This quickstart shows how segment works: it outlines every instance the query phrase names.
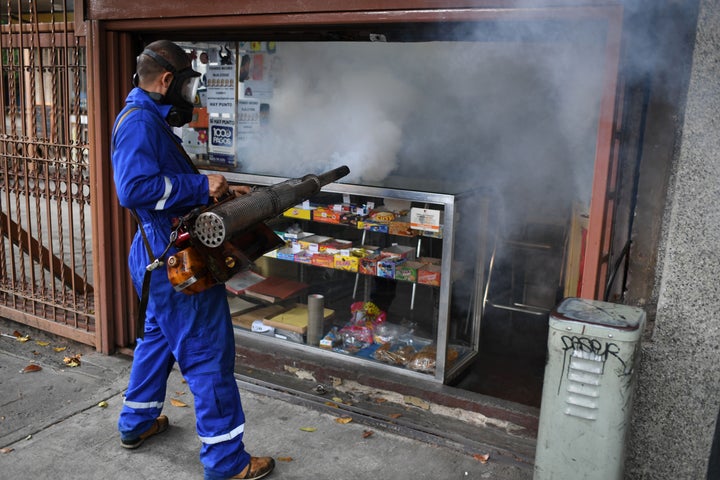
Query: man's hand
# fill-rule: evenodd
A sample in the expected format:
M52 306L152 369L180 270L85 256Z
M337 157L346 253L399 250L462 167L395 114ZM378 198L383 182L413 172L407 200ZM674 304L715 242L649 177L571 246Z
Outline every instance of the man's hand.
M223 175L219 174L207 174L209 189L209 194L211 197L218 198L225 194L228 190L229 186L226 179Z
M234 185L230 186L230 188L234 193L237 196L243 195L249 193L253 189L249 186L245 185Z

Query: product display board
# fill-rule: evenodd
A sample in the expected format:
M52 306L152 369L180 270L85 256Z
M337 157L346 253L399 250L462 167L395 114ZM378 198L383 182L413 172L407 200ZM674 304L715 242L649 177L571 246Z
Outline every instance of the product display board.
M228 294L233 298L241 297L256 303L233 313L238 334L257 336L278 344L303 349L343 361L357 362L445 383L459 374L477 354L483 299L493 236L490 230L490 196L477 191L451 195L333 183L325 187L319 195L289 209L267 223L286 243L256 261L253 271L241 273L227 283ZM282 178L229 173L231 182L261 186L281 182ZM276 290L277 295L257 295L260 285L267 293ZM278 307L269 314L264 306L269 304Z

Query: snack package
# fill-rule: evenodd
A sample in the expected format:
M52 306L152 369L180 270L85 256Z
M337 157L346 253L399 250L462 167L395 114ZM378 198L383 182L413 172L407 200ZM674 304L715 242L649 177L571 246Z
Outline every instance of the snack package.
M416 353L415 349L409 345L393 345L389 343L385 343L378 348L373 354L373 357L377 360L386 363L402 366L406 366L415 355Z
M426 373L434 373L436 365L437 350L434 344L423 348L411 359L407 366L408 369ZM448 350L446 358L446 365L449 366L453 364L457 359L459 355L458 351L452 348Z
M385 322L386 314L382 311L372 302L356 302L351 305L351 319L349 323L341 329L339 333L343 341L344 348L350 352L355 352L372 344L375 328Z

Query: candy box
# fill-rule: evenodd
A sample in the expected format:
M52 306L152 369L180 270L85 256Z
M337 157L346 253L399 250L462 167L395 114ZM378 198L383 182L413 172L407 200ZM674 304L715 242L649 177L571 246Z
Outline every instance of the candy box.
M359 262L358 271L363 274L370 275L377 275L377 265L381 257L378 255L373 255L359 258Z
M411 282L417 282L418 274L418 270L423 267L423 263L412 261L407 261L400 264L396 265L394 278L397 280L401 280Z
M381 252L381 256L396 256L411 260L415 260L415 248L413 247L399 245L395 244L382 250Z
M395 278L395 274L397 265L405 261L405 259L400 257L385 257L381 258L377 265L377 276L385 278Z
M312 255L311 264L317 266L329 268L334 268L334 255L330 254L322 253L316 253Z
M337 211L330 207L317 207L313 212L313 220L317 222L339 224L341 219L342 211Z
M430 257L419 257L417 260L421 263L425 264L440 265L441 265L441 260L440 258Z
M302 249L306 249L312 253L316 253L320 251L322 244L333 240L331 237L318 235L314 235L297 240Z
M325 253L333 254L337 254L344 250L349 250L352 246L352 242L348 240L334 239L320 244L319 245L319 251Z
M410 220L406 217L401 217L397 219L390 222L388 229L388 233L392 235L405 236L412 237L420 235L420 231L411 228Z
M357 272L359 267L359 258L351 255L336 254L334 257L334 268L336 269L349 271L353 272Z
M297 205L288 209L283 212L283 216L293 218L301 219L306 220L310 220L312 217L313 207L305 208L301 205Z
M358 229L361 229L373 232L385 233L389 233L389 224L385 223L370 221L358 221L357 225Z
M423 284L435 286L440 286L441 274L441 267L437 265L426 264L419 268L417 273L418 277L417 282Z
M301 251L295 254L294 257L294 262L306 264L311 264L313 255L307 251L305 250L301 250Z
M293 247L285 247L278 250L277 251L276 258L284 260L294 261L295 254L292 248Z

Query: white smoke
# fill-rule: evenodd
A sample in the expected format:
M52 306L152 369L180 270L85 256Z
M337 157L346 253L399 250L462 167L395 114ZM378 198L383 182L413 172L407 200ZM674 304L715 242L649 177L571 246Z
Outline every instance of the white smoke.
M289 44L283 47L283 78L277 86L272 100L269 127L247 150L239 154L244 169L288 176L297 176L310 171L317 172L341 165L349 166L351 174L343 180L355 183L379 182L394 170L398 163L397 155L407 134L402 130L413 105L417 100L418 93L412 85L403 82L389 70L377 65L365 65L348 45L328 47Z
M269 126L249 147L237 153L243 172L288 176L319 172L345 164L352 172L343 182L395 187L399 178L400 187L453 193L478 186L490 186L501 193L510 209L517 211L563 208L577 199L589 205L604 65L604 42L601 36L582 41L456 41L404 43L338 42L278 44L278 55L282 60L282 70L271 101Z

